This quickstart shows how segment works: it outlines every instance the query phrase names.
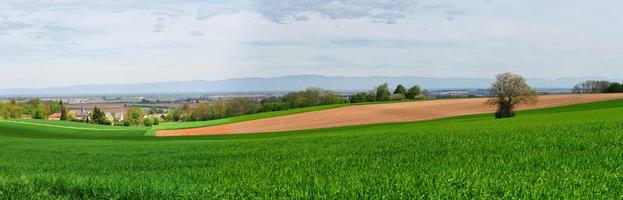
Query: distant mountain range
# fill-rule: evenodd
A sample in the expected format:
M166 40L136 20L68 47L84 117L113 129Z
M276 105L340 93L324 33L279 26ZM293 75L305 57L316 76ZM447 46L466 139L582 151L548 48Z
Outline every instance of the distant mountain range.
M241 92L263 92L300 90L311 87L316 87L333 90L369 90L381 83L389 83L391 87L402 84L408 87L412 85L417 84L427 89L463 89L488 88L494 79L468 78L439 78L408 76L400 77L381 76L365 77L330 76L310 75L298 75L269 78L249 78L231 79L216 81L185 81L127 84L91 85L82 85L63 87L36 89L0 89L0 96L58 95L79 95L128 94L171 93L218 93ZM534 88L572 88L575 84L587 80L604 80L603 78L593 77L583 77L581 78L539 79L527 79L528 83Z

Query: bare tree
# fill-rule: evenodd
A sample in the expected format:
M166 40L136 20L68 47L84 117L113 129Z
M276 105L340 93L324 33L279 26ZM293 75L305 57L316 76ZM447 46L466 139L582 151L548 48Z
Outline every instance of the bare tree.
M537 100L536 95L536 91L529 87L523 77L519 75L510 73L505 73L496 75L496 82L493 83L491 89L491 93L493 97L488 100L487 104L494 106L497 106L496 118L504 118L513 117L514 115L513 109L520 104L534 104Z
M580 83L575 86L574 85L573 93L584 94L601 93L605 92L607 88L611 85L611 83L607 81L601 81L589 80L584 82Z

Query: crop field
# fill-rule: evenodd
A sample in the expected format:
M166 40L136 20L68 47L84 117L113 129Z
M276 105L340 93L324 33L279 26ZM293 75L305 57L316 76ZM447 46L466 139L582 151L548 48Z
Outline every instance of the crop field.
M261 133L316 129L371 124L420 121L476 114L493 113L496 108L486 105L487 98L466 98L464 99L447 99L424 101L390 103L357 105L353 106L345 106L334 109L326 109L308 110L313 112L307 112L291 113L287 115L274 115L270 118L262 117L256 117L252 120L232 120L222 124L203 122L206 126L197 128L177 130L158 130L154 135L161 136L215 135L226 134ZM579 94L547 95L539 96L536 104L519 106L518 110L524 110L569 105L623 98L623 93L612 93L610 94Z
M333 104L331 105L326 105L303 108L301 108L286 110L270 112L266 112L239 116L221 119L205 121L187 122L173 122L163 123L149 130L148 135L155 135L155 132L159 130L167 130L186 129L204 127L212 126L221 125L239 122L249 121L259 119L281 116L289 115L308 112L315 111L324 110L348 106L348 104Z
M52 126L0 121L0 199L88 199L288 199L292 198L339 199L408 199L421 198L454 199L489 198L560 199L623 199L623 99L519 112L516 118L495 119L490 114L465 116L431 121L368 125L277 133L160 138L145 136L146 129L120 129L114 130L58 124Z

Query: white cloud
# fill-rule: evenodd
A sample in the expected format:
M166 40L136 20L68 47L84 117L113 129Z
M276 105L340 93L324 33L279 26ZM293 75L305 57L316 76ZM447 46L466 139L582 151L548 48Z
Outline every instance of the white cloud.
M616 19L623 17L617 8L622 3L612 0L599 3L577 0L561 2L472 0L462 1L443 0L355 1L342 0L316 1L239 0L232 1L160 0L119 1L71 0L36 1L31 0L4 0L0 5L0 70L12 72L0 74L0 87L39 87L97 83L120 83L174 80L219 79L250 76L276 76L294 74L455 76L488 77L498 72L511 70L532 77L551 78L565 76L586 76L586 68L593 68L591 76L623 77L623 72L619 65L623 60L619 46L623 45L623 26Z

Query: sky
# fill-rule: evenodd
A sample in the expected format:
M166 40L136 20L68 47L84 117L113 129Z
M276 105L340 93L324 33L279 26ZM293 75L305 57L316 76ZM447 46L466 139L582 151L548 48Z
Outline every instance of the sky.
M37 88L76 85L198 80L217 80L246 77L271 77L306 74L337 76L404 76L492 78L496 73L515 72L531 78L598 77L618 79L623 78L623 26L623 1L610 0L392 0L178 0L0 0L0 88Z

